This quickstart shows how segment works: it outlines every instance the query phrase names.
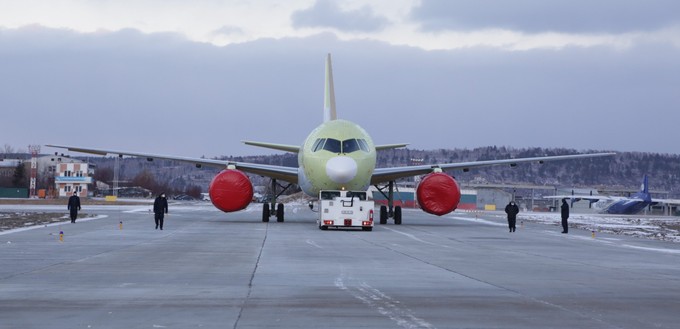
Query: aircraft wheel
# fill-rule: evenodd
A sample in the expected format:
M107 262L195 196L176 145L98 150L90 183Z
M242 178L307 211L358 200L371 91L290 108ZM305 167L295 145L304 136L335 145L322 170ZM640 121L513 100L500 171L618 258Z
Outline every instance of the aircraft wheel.
M269 222L270 212L269 204L268 203L264 203L263 206L262 218L262 222Z
M284 205L281 203L280 202L277 206L276 212L277 222L284 222Z
M388 219L387 211L387 207L385 206L380 206L380 224L382 225L387 224L387 217Z
M395 209L394 217L395 225L401 225L402 221L402 211L401 206L396 206Z

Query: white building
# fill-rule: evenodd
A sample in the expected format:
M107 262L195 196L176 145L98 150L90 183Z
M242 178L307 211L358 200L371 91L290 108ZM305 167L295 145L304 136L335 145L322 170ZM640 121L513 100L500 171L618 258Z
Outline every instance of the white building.
M57 163L55 167L55 187L58 197L67 197L73 195L73 192L77 192L79 196L84 197L88 196L88 184L92 184L92 179L89 175L88 168L88 163Z

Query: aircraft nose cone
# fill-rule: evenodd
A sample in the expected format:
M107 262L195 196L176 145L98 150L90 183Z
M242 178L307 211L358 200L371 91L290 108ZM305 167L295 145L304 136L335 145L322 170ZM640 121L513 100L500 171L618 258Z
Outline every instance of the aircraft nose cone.
M355 160L349 157L345 156L339 156L330 159L326 165L326 172L328 176L333 182L341 184L347 183L351 181L356 175L357 171L357 164Z

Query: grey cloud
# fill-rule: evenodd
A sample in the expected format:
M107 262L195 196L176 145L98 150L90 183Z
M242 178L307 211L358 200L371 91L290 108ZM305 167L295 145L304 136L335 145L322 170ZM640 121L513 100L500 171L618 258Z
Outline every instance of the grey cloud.
M71 144L189 156L267 154L271 151L242 145L239 140L247 139L300 145L308 133L322 121L324 65L326 52L332 52L338 115L363 126L377 143L411 142L413 148L428 149L501 145L517 147L559 147L602 150L643 151L680 154L677 125L680 120L678 89L680 85L680 49L650 42L624 51L602 47L508 52L481 47L452 51L428 51L367 41L342 42L329 33L307 38L269 39L223 47L191 42L174 35L145 34L130 30L112 33L84 34L44 29L40 30L0 30L0 108L2 112L0 143L24 148L29 144Z
M575 33L602 32L618 33L623 32L652 30L680 24L680 2L673 0L600 0L596 1L576 0L469 0L423 0L421 5L412 10L411 17L414 21L419 22L424 30L469 30L487 28L500 28L530 32L540 32L549 31Z
M212 32L213 35L238 35L243 34L243 30L241 28L234 26L222 26L222 27Z
M388 23L387 19L374 14L370 7L366 6L356 10L346 11L342 11L333 0L317 0L315 4L308 9L297 11L291 15L293 26L297 28L308 27L327 27L334 28L345 31L356 31L369 32L379 30L385 27Z

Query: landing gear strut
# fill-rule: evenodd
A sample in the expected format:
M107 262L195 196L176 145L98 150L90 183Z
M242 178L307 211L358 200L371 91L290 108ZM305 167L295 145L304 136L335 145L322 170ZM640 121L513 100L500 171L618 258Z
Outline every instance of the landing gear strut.
M380 224L387 224L388 218L394 218L394 225L401 225L402 221L402 211L401 206L394 206L394 181L390 181L386 187L381 188L376 185L374 185L382 195L386 198L388 202L388 206L380 206ZM382 191L386 188L388 189L388 193L386 194Z
M272 179L271 184L271 191L272 195L270 203L263 203L262 220L264 222L269 222L269 218L275 215L277 219L277 222L284 222L284 205L281 203L277 204L276 199L286 191L292 184L290 184L283 186L277 183L276 179ZM277 186L282 188L282 190L276 194Z

